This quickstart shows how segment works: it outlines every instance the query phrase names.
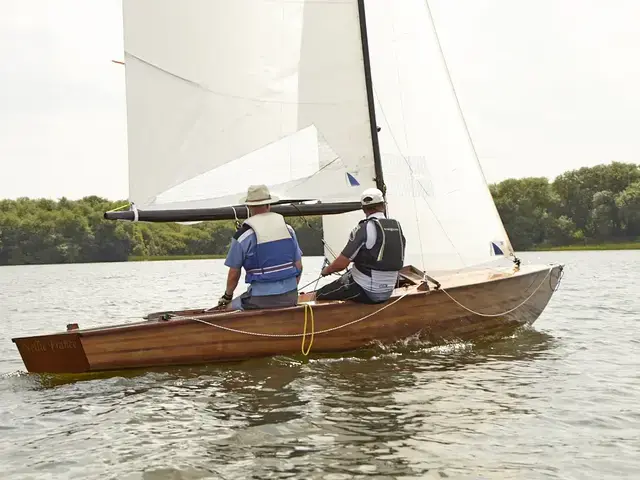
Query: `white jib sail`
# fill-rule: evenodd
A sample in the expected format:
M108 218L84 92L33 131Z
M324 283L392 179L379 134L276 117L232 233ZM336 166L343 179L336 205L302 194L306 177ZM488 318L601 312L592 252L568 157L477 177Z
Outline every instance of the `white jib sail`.
M406 262L425 268L429 272L460 269L491 261L500 250L506 255L512 253L512 248L476 157L445 65L427 3L423 0L366 0L366 14L377 122L381 129L379 137L390 215L401 222L407 241Z

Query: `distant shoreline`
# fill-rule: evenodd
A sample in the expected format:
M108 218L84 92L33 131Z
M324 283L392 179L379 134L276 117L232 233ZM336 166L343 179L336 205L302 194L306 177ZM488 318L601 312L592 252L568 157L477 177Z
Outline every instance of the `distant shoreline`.
M209 255L172 255L150 256L129 256L127 261L131 262L152 261L164 261L187 260L192 260L215 259L221 259L226 258L224 255L213 254Z
M517 251L527 253L553 251L604 251L627 250L640 250L640 242L628 242L626 243L608 243L588 245L575 245L551 247L540 247ZM152 256L129 256L127 261L99 262L71 262L31 264L28 263L10 266L52 265L76 264L91 263L117 263L157 261L207 260L214 259L223 259L227 257L223 255L210 254L212 255L174 255Z
M536 247L532 249L522 250L522 252L564 251L588 251L601 250L605 251L616 250L640 250L640 242L627 242L623 243L607 243L587 245L573 245L546 247ZM129 256L128 262L151 261L165 261L188 260L219 259L224 259L226 255L215 255L175 255L153 256Z
M626 242L624 243L608 243L585 245L570 245L546 247L536 247L527 251L533 252L548 251L582 251L605 250L640 250L640 242Z

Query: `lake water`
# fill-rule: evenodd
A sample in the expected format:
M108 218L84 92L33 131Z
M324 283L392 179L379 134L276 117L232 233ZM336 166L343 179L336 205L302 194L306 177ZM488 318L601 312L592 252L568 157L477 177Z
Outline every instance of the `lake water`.
M138 263L0 267L0 479L211 479L320 478L324 480L353 479L640 479L640 251L610 252L563 252L522 254L523 262L565 262L566 273L558 291L534 327L498 341L431 347L425 344L402 345L343 356L279 357L218 366L158 369L65 382L26 373L11 337L61 330L71 321L87 327L124 321L154 310L213 305L221 293L226 273L220 260ZM307 259L305 281L312 281L322 259Z

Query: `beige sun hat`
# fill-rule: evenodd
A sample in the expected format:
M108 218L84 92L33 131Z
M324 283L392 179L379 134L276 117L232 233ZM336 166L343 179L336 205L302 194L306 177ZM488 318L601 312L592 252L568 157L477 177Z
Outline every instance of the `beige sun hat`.
M271 195L267 186L265 185L252 185L248 187L247 194L241 201L244 204L248 206L257 206L271 204L278 202L280 200L277 196Z

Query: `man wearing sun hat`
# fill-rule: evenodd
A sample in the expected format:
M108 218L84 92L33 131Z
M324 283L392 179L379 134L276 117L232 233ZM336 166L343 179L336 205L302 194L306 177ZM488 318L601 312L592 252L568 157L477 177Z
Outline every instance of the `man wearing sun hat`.
M279 201L278 197L271 195L266 185L253 185L248 188L246 197L242 201L249 209L249 217L234 235L225 263L229 269L225 292L218 302L218 307L222 308L231 303L231 309L243 309L279 308L297 305L298 296L298 284L302 270L301 252L294 229L287 224L282 216L270 211L270 205ZM245 282L249 284L247 291L233 300L233 293L239 281L242 267L245 269Z
M354 266L339 278L318 290L315 297L319 300L351 300L363 303L380 303L389 299L397 282L399 270L403 267L406 241L399 222L385 217L385 201L383 193L378 188L368 188L361 195L361 206L367 218L360 221L351 233L348 241L341 254L329 265L322 270L321 275L325 276L346 269L352 261Z

